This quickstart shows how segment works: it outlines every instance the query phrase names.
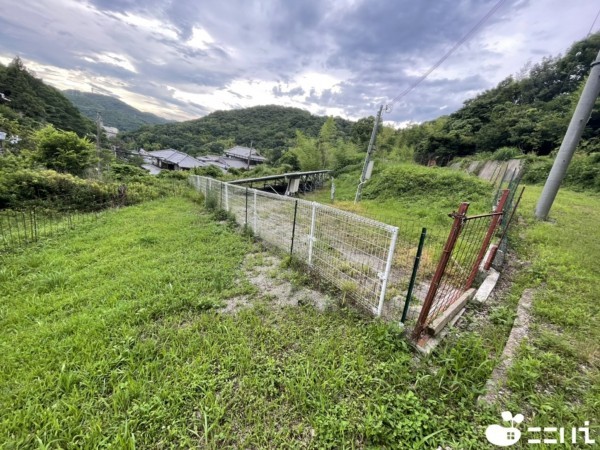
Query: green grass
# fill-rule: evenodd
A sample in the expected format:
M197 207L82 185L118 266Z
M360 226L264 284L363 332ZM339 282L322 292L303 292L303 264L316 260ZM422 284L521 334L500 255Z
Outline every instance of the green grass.
M520 273L505 302L491 312L489 327L452 334L432 357L417 359L396 327L362 318L346 308L319 312L311 307L270 308L239 271L245 257L256 245L226 225L220 225L188 199L166 199L107 213L94 223L2 258L0 273L0 345L2 369L0 376L0 448L8 448L419 448L485 448L484 427L498 421L503 407L526 414L526 424L577 426L599 417L597 304L598 294L598 221L600 198L562 191L553 212L557 224L535 223L528 217L537 193L531 188L522 204L528 223L519 228L526 240L513 243L532 264ZM483 409L475 405L508 334L521 290L532 285L544 285L534 300L535 333L518 358L508 380L511 393L505 404ZM224 314L218 309L229 297L249 294L257 306L234 314Z
M518 358L510 373L508 384L512 393L506 405L529 413L537 424L556 424L573 427L587 420L591 422L596 439L599 435L600 403L600 307L598 301L600 297L600 195L573 192L565 189L560 191L547 222L535 221L533 211L542 187L528 186L521 207L523 219L510 240L522 259L529 262L518 275L512 294L518 294L526 287L538 287L533 302L533 324L531 338L522 347Z
M417 244L422 226L427 228L430 239L435 240L436 245L443 245L453 220L447 214L457 211L461 202L470 202L469 214L479 214L491 211L493 196L493 186L474 177L447 168L429 168L412 164L393 164L377 161L373 177L364 187L361 202L355 205L354 200L360 174L360 168L338 175L335 179L335 198L333 206L400 227L400 238ZM326 204L331 204L330 191L330 182L323 189L305 196L306 199Z

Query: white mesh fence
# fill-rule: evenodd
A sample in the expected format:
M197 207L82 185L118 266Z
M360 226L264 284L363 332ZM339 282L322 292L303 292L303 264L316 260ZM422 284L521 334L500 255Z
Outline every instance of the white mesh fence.
M231 212L240 225L245 225L264 242L290 254L295 258L307 264L312 271L341 291L342 295L377 316L381 316L399 228L313 202L269 193L227 183L201 176L190 176L190 183L218 208Z

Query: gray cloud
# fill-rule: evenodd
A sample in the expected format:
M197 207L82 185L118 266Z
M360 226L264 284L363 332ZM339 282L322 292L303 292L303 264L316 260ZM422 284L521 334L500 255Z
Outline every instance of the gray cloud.
M79 73L98 89L127 91L140 102L143 97L155 113L174 111L192 117L228 107L243 107L252 104L281 102L318 111L329 111L355 118L373 114L380 103L388 101L413 83L482 17L497 0L442 0L434 2L375 0L308 0L300 2L285 0L204 0L201 5L192 0L90 0L86 3L72 3L68 0L48 0L41 4L31 0L23 0L12 7L11 14L0 17L0 55L16 55L42 65ZM547 0L552 4L544 7L528 0L508 0L471 41L465 45L415 91L397 103L386 119L399 122L427 120L456 109L471 95L490 87L519 68L528 60L565 50L580 31L568 24L559 30L552 25L574 10L595 11L594 0L574 0L567 6L560 0ZM197 32L201 40L193 43Z

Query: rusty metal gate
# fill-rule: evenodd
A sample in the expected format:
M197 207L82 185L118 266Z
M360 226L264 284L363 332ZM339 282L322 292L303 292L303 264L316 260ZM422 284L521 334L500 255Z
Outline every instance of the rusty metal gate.
M464 303L465 297L475 280L487 250L505 211L510 193L510 189L504 189L492 213L468 216L469 203L462 203L457 211L450 215L454 220L443 250L432 279L413 332L413 338L418 339L421 334L428 329L433 332L437 326L435 321L442 317L443 313Z

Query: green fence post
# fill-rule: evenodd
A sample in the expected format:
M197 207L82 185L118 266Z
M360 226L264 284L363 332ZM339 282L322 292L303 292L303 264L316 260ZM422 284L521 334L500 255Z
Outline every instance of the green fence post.
M417 275L423 248L424 242L426 238L427 230L426 228L422 228L422 232L420 238L416 255L414 262L410 281L408 289L404 307L401 319L401 323L405 322L408 312Z

